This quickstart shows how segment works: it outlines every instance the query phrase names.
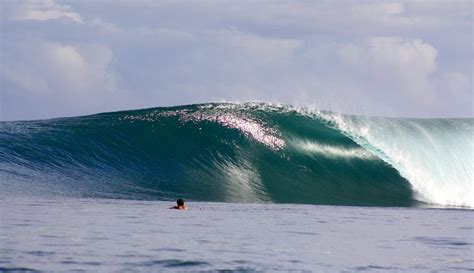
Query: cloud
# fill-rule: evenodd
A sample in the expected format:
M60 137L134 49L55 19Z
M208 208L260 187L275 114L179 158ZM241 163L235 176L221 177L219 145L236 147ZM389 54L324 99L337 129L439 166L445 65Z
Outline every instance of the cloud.
M113 53L109 48L99 45L88 44L71 45L41 41L35 41L34 43L19 45L9 45L5 46L4 66L8 69L4 69L2 77L6 87L3 91L6 97L13 96L17 102L39 103L35 108L41 108L44 113L37 117L43 117L51 115L59 115L65 108L72 113L76 114L100 107L104 107L109 96L113 96L117 91L115 75L110 69L110 65L113 59ZM28 115L29 109L19 109L12 105L6 104L4 108L4 114L19 114L18 110L24 111L23 116ZM51 103L53 107L43 107ZM65 106L58 107L58 103Z
M3 3L3 7L7 11L3 13L8 16L9 19L18 20L32 20L43 21L56 19L63 18L67 18L74 21L78 23L83 23L83 19L78 13L71 11L69 6L63 5L55 4L54 0L26 0L22 1L15 2L9 1Z
M417 39L404 39L397 37L376 37L368 40L365 44L366 48L359 48L360 55L356 66L351 65L355 71L358 66L364 73L359 77L371 83L363 85L372 87L372 90L380 90L376 93L371 92L380 104L380 107L389 111L378 110L385 114L391 114L402 105L411 110L404 110L408 115L416 115L415 111L410 109L430 108L433 104L433 99L432 84L429 79L437 69L437 51L432 45Z
M429 97L429 77L436 71L437 67L436 59L438 52L433 46L418 39L405 39L398 37L372 37L359 44L343 44L338 46L337 53L343 66L364 79L380 83L380 88L385 87L388 82L400 85L400 91L405 92L408 96L413 95L418 102L423 102L424 98L416 95L423 94Z
M114 76L107 70L112 60L113 53L109 48L98 45L65 45L57 43L38 41L36 43L27 45L17 48L8 48L6 54L4 62L8 69L5 70L6 76L6 80L12 82L26 92L41 94L80 93L85 93L96 92L99 90L110 90L114 89Z
M106 1L72 1L67 3L50 1L32 2L5 2L2 34L4 63L1 75L4 86L2 94L4 119L32 118L82 114L112 110L226 100L256 100L316 106L337 111L377 115L426 117L435 116L472 116L472 18L470 1L407 1L397 0L386 2L367 0L352 3L293 1L289 2L203 1L119 1L111 5ZM31 104L25 113L12 111ZM40 101L48 107L34 106L34 101Z

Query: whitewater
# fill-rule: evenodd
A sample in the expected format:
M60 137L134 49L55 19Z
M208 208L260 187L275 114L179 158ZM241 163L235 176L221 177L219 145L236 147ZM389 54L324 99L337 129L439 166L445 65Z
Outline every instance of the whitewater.
M404 119L374 118L334 115L329 116L323 115L327 119L335 123L339 129L369 151L396 168L399 173L408 180L416 192L418 199L431 203L445 205L473 207L474 203L474 130L473 119Z

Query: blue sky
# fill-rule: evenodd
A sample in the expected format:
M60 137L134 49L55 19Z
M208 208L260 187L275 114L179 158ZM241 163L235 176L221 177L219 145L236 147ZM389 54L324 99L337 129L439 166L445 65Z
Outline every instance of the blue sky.
M373 115L423 117L473 117L473 9L471 1L297 1L52 1L5 1L1 2L1 71L0 120L34 119L79 115L116 110L217 101L262 101L307 106L343 112Z

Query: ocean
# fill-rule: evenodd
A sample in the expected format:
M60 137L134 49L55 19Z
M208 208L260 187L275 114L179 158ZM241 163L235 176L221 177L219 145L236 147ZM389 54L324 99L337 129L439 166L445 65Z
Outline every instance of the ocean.
M188 272L352 272L356 271L423 272L474 271L474 119L418 119L367 117L264 103L211 103L205 104L104 113L88 116L32 121L0 122L0 272L51 272L74 271L99 272L158 272L165 271ZM177 198L184 198L190 207L188 211L169 210Z
M107 199L68 198L20 198L5 197L0 200L2 209L0 228L0 271L8 272L229 272L474 272L474 229L472 210L444 209L358 207L285 204L249 204L194 202L188 203L189 210L183 211L168 209L175 203L162 201L142 201Z

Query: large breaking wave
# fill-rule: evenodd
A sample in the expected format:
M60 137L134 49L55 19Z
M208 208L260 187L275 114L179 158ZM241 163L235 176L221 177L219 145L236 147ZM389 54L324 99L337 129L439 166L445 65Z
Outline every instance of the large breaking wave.
M424 203L441 205L474 207L473 159L474 149L474 119L400 119L353 116L277 105L252 103L240 104L219 103L116 112L81 117L21 122L0 122L0 185L4 194L47 194L63 196L165 200L181 197L193 200L237 202L276 202L376 206L411 206Z

